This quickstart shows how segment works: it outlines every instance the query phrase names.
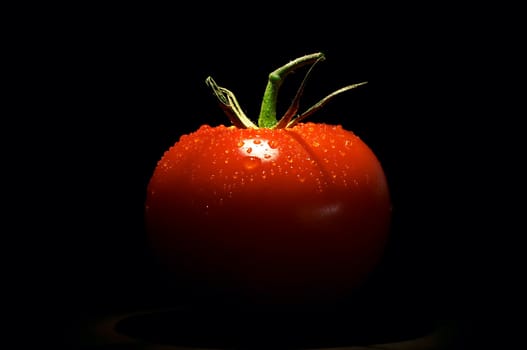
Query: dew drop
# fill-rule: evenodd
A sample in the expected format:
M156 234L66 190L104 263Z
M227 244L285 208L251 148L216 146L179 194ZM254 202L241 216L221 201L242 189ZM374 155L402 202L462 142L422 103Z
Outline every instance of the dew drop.
M276 149L278 146L278 145L277 141L273 140L272 140L268 142L269 147L272 149Z
M238 141L237 146L238 147L242 147L244 144L244 142L242 141Z
M265 159L269 159L273 156L271 155L266 153L265 155L264 153L264 157Z
M256 146L257 145L261 143L261 140L259 139L254 139L253 142Z
M257 168L261 165L262 161L260 158L256 157L248 157L244 159L243 164L243 165L246 170L253 170Z
M250 154L252 152L252 148L250 147L249 146L246 150L246 153Z
M312 146L315 147L319 147L320 145L320 143L316 141L313 141Z

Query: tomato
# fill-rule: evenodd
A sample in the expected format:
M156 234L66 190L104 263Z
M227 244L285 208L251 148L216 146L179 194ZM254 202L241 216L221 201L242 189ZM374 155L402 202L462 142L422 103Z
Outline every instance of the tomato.
M223 106L237 125L202 126L194 132L184 135L162 155L148 184L145 211L146 227L153 251L170 273L183 284L192 284L253 303L281 303L316 302L341 298L360 286L376 266L382 256L389 233L391 217L391 202L386 176L376 155L360 137L338 125L304 122L298 115L295 122L271 121L264 127L251 124L241 113L231 93L209 80ZM269 92L276 93L276 80L271 76L264 102ZM292 61L295 69L301 64ZM292 68L286 65L287 72Z

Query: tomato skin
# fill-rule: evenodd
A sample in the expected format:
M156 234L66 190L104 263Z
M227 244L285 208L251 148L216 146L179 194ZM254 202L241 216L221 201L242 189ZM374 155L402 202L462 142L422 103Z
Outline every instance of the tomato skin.
M146 229L154 252L175 278L188 283L201 283L209 288L252 302L289 303L338 299L359 286L380 261L389 233L391 214L391 202L386 178L381 165L372 151L359 137L337 125L309 122L282 129L260 129L204 125L195 132L181 137L160 159L148 184L145 211Z

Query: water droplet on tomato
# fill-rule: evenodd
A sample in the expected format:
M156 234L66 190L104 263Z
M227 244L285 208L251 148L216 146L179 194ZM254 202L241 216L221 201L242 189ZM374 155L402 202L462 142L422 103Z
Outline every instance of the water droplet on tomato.
M240 147L238 149L241 154L245 156L249 153L252 157L256 157L264 161L268 161L272 160L278 156L279 152L275 144L274 148L270 146L270 141L254 138L256 139L248 139L244 140L243 145Z
M243 165L246 170L253 170L257 168L261 165L262 161L260 158L256 157L248 157L243 160Z
M272 140L268 142L269 147L272 149L276 149L278 146L278 142L274 140Z

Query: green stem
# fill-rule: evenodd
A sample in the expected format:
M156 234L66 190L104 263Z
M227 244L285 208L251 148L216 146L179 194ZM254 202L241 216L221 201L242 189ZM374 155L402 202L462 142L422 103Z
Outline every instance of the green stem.
M298 115L293 119L287 121L286 127L291 127L297 124L301 121L307 117L311 115L320 109L330 101L334 97L339 94L346 91L353 89L362 85L366 84L367 82L363 82L346 86L328 95L311 107L306 111L299 115Z
M324 54L321 52L303 56L292 61L270 73L267 86L264 93L257 125L264 128L274 128L278 122L276 115L278 93L285 77L296 69L308 64L324 59Z
M239 104L234 95L231 91L216 84L216 82L210 76L206 78L206 84L212 89L214 94L220 103L221 106L233 125L240 128L258 128L245 114Z

